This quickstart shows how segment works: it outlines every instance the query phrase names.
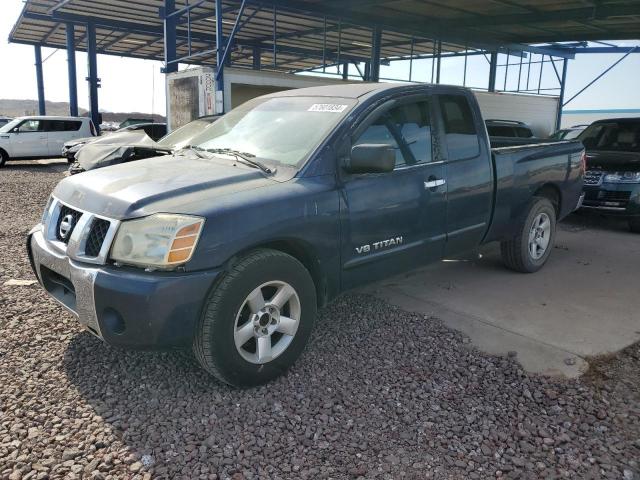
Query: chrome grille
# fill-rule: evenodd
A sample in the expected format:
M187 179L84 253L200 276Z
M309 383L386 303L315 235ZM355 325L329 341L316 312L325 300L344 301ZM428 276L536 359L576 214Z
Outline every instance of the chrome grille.
M72 259L88 263L99 264L105 264L110 247L120 222L116 220L103 217L65 204L54 197L48 209L44 226L45 239L59 251ZM60 228L66 218L67 225L71 224L72 228L67 228L64 236Z
M100 252L106 236L111 225L109 221L101 218L95 218L92 223L86 243L85 248L85 254L90 257L97 257Z
M585 172L584 181L584 185L592 186L596 186L601 184L605 172L598 170L589 170Z
M57 240L58 240L66 244L68 243L70 238L82 215L82 213L65 205L62 205L57 219L55 232ZM64 237L61 233L61 225L64 219L69 218L71 219L70 225L72 225Z

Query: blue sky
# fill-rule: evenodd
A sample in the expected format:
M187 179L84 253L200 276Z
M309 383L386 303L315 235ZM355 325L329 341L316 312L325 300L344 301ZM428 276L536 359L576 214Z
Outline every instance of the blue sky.
M98 56L98 73L103 82L99 93L101 109L112 111L136 111L165 114L164 76L160 73L161 63L108 56ZM3 0L0 9L0 60L3 66L0 76L0 98L33 99L37 98L33 47L7 43L8 35L22 7L22 0ZM637 85L640 74L640 52L629 56L596 84L568 105L566 109L640 108L640 90ZM620 58L620 54L577 55L569 64L566 99L570 97L610 65ZM68 89L66 63L66 52L62 50L43 49L45 88L46 99L54 101L68 101ZM482 56L469 57L467 75L467 86L486 87L489 65ZM441 83L462 84L463 59L446 59L442 65ZM82 80L86 77L86 54L79 52L77 56L78 93L80 106L86 108L88 104L88 94L86 82ZM391 67L382 67L380 76L408 79L409 62L393 62ZM415 61L412 70L414 80L431 81L431 60ZM557 80L550 64L546 64L543 71L543 87L553 88L557 86ZM513 88L517 78L516 67L511 67L508 88ZM502 88L504 80L504 68L498 71L498 88ZM537 71L535 66L531 73L532 85L537 83ZM615 42L621 45L640 45L639 41ZM511 62L517 62L517 57L511 57Z

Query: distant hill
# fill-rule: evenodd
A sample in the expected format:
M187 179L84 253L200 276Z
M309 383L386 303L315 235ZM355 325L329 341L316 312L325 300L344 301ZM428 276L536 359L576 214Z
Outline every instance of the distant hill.
M11 117L15 117L27 115L34 115L38 114L38 104L37 100L33 100L21 99L17 100L11 99L0 99L0 115ZM157 114L153 115L147 113L133 112L109 112L103 111L102 113L104 122L121 122L128 118L152 118L157 122L165 122L165 117ZM46 101L45 105L47 115L60 115L64 116L69 114L69 106L68 102L56 102ZM79 107L79 113L82 117L88 115L88 111Z

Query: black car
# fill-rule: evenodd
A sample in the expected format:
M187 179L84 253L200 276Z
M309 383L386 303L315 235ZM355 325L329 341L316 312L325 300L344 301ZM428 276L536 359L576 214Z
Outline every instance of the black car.
M161 138L167 135L167 123L137 123L139 124L134 124L121 128L117 130L118 132L127 131L134 131L143 130L152 140L157 141Z
M485 121L492 148L536 143L537 140L531 128L523 122L514 120L505 120L489 119Z
M595 121L577 138L582 141L586 149L587 170L584 181L585 198L583 208L596 210L604 214L625 217L628 221L630 230L640 234L640 118L620 118Z

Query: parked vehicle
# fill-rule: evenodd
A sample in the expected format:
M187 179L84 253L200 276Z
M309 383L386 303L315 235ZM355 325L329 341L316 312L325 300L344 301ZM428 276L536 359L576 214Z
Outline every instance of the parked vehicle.
M90 119L85 117L30 116L17 118L0 128L0 167L9 159L26 159L59 157L64 143L75 138L94 137L97 133L95 127Z
M535 138L534 134L531 128L523 122L514 120L507 120L487 119L485 122L490 140L491 146L495 148L501 147L530 144L540 142L540 140Z
M553 140L572 140L578 138L581 133L585 130L588 125L576 125L571 127L558 130L552 134L549 138Z
M4 126L12 120L13 120L12 118L8 117L0 116L0 127Z
M579 206L584 168L582 143L573 142L491 149L475 96L467 88L438 85L402 85L366 83L283 91L252 99L226 114L192 141L193 148L180 150L180 169L171 155L92 171L62 180L54 190L41 223L29 233L28 248L34 270L44 289L79 317L79 321L107 343L130 347L191 346L203 369L231 385L257 385L282 374L301 353L311 333L317 309L343 291L472 249L487 242L500 241L505 265L519 272L534 272L543 267L553 249L557 221Z
M114 133L131 132L143 132L153 140L158 140L167 134L167 127L166 123L135 123L119 129ZM77 152L87 144L100 140L99 138L93 137L89 137L87 138L80 138L69 141L65 143L62 149L62 155L67 157L68 163L74 163ZM105 136L101 136L100 139L105 138ZM115 138L111 140L115 142Z
M586 149L587 167L584 183L585 200L582 208L596 210L604 214L626 218L631 232L640 233L640 118L604 119L593 123L579 136Z
M132 125L139 124L154 123L154 120L150 118L128 118L119 124L118 129L124 128Z
M75 161L69 168L69 174L76 174L102 167L168 154L185 147L189 145L192 139L199 134L220 116L206 116L186 124L155 142L141 129L135 129L135 125L121 130L124 134L116 133L98 141L91 142L80 149L75 155Z

